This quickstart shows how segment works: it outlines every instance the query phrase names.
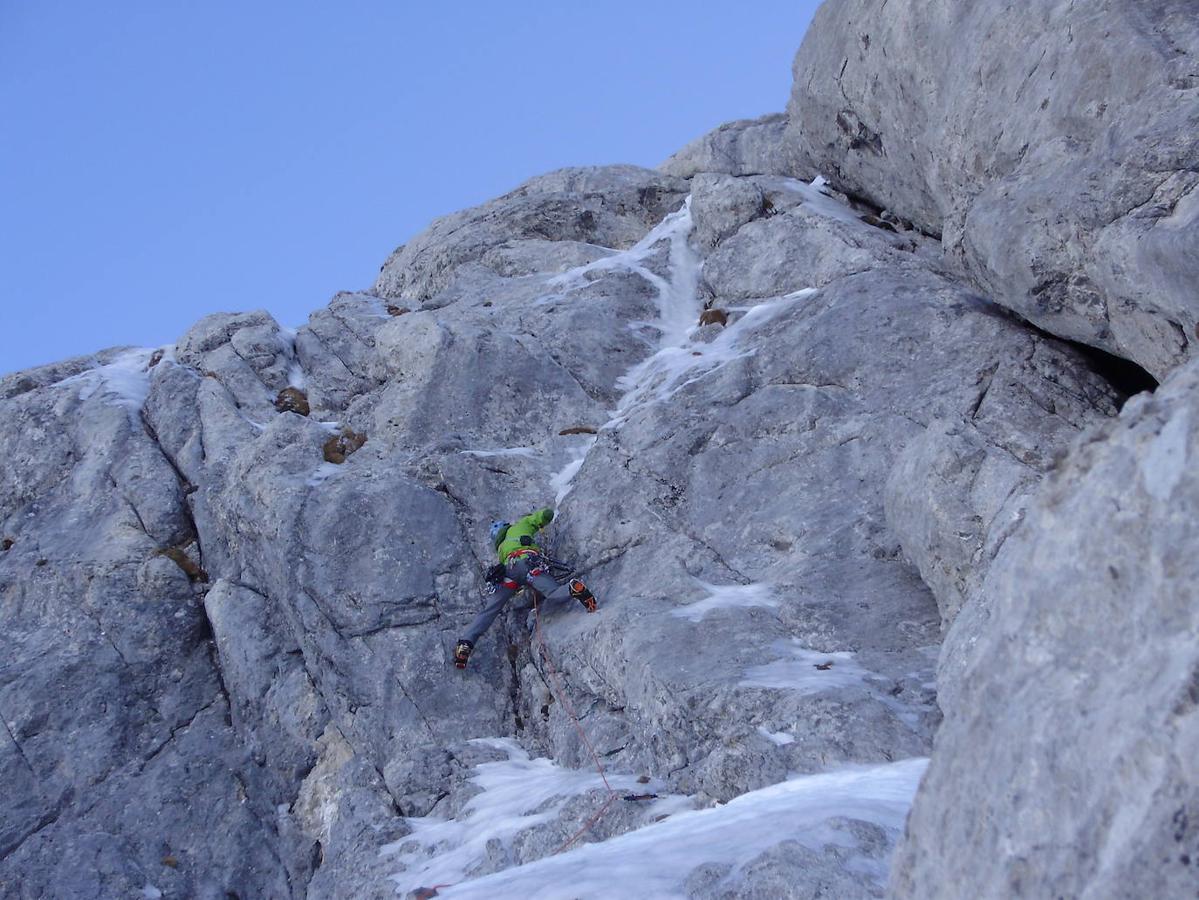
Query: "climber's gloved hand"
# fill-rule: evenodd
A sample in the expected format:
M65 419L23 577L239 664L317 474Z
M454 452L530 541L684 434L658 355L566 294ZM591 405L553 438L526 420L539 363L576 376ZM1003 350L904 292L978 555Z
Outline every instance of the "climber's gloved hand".
M506 574L505 565L497 563L489 568L485 574L485 581L489 584L499 584Z

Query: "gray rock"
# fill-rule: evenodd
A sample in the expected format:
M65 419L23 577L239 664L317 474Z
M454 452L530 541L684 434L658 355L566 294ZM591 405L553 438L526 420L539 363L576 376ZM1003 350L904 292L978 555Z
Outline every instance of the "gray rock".
M692 179L691 208L694 224L692 243L699 250L708 253L725 239L737 233L741 227L753 221L784 213L804 202L804 195L797 190L798 184L789 179L773 177L738 177L716 174L699 174Z
M1199 420L1199 366L1191 362L1168 379L1157 393L1132 399L1117 419L1085 433L1029 506L1024 526L1009 538L991 566L979 596L987 611L985 629L961 616L950 632L939 678L956 686L940 700L947 716L893 872L893 894L905 897L957 897L965 884L981 898L1035 894L1084 897L1182 896L1194 889L1199 803L1193 762L1199 755L1196 712L1198 659L1194 594L1199 490L1192 459Z
M559 273L594 262L611 254L608 248L577 241L530 239L510 241L488 250L481 259L484 266L503 277L508 278L547 273Z
M202 560L183 500L183 484L135 411L150 377L147 354L100 359L64 381L33 388L3 402L4 421L18 425L4 432L0 527L13 542L0 558L0 628L4 648L0 668L0 706L5 724L0 759L7 789L0 843L0 893L16 896L131 896L152 884L169 896L223 896L229 889L290 897L290 877L306 880L306 865L274 824L272 784L247 796L244 785L257 782L228 723L224 694L212 659L198 580L193 581L163 550Z
M242 314L212 314L201 320L181 338L175 349L178 362L217 380L236 397L238 409L253 420L264 421L273 415L275 398L280 390L288 386L293 357L292 341L284 336L277 322L265 310Z
M426 231L395 251L385 264L374 288L379 296L425 301L442 291L455 267L482 259L495 248L515 240L536 239L579 242L617 248L630 247L669 211L678 206L687 190L685 182L673 176L631 166L566 169L532 179L510 193L482 206L440 218Z
M262 764L269 762L288 784L304 777L315 763L314 748L329 716L303 665L299 646L280 646L280 633L268 626L278 611L269 599L251 589L222 579L217 581L205 596L204 603L216 645L222 681L230 702L233 723L243 735L248 752Z
M1021 521L1029 495L1035 490L1041 473L1003 450L988 444L973 427L963 423L937 422L908 445L888 479L886 505L888 523L903 544L906 557L913 562L938 601L943 629L948 629L967 600L976 593L997 550Z
M912 4L838 0L821 6L796 59L786 138L796 167L817 169L841 189L866 198L943 237L948 257L986 293L1042 327L1134 360L1159 377L1190 355L1199 313L1193 286L1199 274L1198 149L1189 136L1199 129L1198 21L1189 2L1142 3L1116 0L1082 6L1057 0L1039 0L1014 17L1004 3L936 4L915 10Z
M1016 352L997 359L997 367L985 366L978 369L977 398L966 417L935 422L907 446L886 482L886 520L937 599L944 628L948 628L966 601L977 592L999 550L1023 520L1025 506L1054 462L1054 450L1061 450L1096 413L1115 415L1119 395L1088 371L1084 358L1066 354L1052 342L1032 340L1031 352Z
M390 317L382 302L375 296L342 292L335 296L328 306L313 313L306 324L297 330L294 341L296 369L289 380L306 389L317 418L334 418L345 411L357 397L378 387L386 380L387 375L375 350L375 334Z
M293 809L300 826L316 844L316 871L307 886L308 896L332 897L392 898L397 894L389 876L394 872L395 864L379 853L379 846L402 838L409 830L387 792L377 771L357 753L334 726L330 726L317 742L320 759L301 784Z
M1075 353L978 307L933 273L882 271L843 278L760 328L756 354L717 370L661 402L647 405L617 430L602 432L565 504L564 543L602 573L604 595L612 596L616 617L602 626L584 619L556 649L591 696L580 703L622 710L627 723L620 758L655 771L676 769L675 787L724 799L777 779L776 760L792 771L814 771L835 763L920 754L936 717L923 703L920 650L938 640L924 589L911 578L884 523L881 487L901 448L927 424L951 414L966 419L979 402L979 374L1002 359L1046 354L1047 362L994 383L996 409L1028 403L1028 393L1052 392L1084 422L1111 410L1110 393ZM827 695L748 689L739 682L758 661L797 673L821 661L823 652L854 681ZM778 608L710 613L697 624L670 614L707 594L702 583L742 585L764 581L778 590ZM1012 447L1048 457L1073 428L1046 428L1032 415L1007 436ZM798 740L781 748L749 739L758 724L771 731L794 730ZM1069 395L1048 380L1072 368L1094 399ZM641 544L642 522L664 522L662 536ZM572 741L564 724L550 718L551 740ZM575 759L569 743L554 750L559 759ZM900 634L889 633L881 621L906 623Z
M728 238L704 261L703 278L707 288L717 299L739 301L779 296L803 289L821 287L837 279L887 265L898 268L907 264L912 248L910 242L853 220L839 221L813 211L801 204L786 212L749 222Z
M417 841L418 820L467 821L480 790L475 767L503 755L479 738L507 737L564 768L589 769L593 746L618 783L648 783L703 807L805 772L927 755L941 715L931 680L943 622L954 621L941 664L945 711L961 717L976 640L1004 611L994 586L1045 523L1009 527L1066 442L1112 413L1119 398L1083 354L997 310L942 267L927 238L883 231L819 188L774 175L694 174L689 206L684 179L629 166L553 172L483 206L442 219L391 257L372 293L339 294L293 336L263 312L206 317L154 366L149 351L115 352L5 379L0 463L0 642L0 767L10 788L0 805L0 881L38 895L389 896L398 867L455 849ZM598 614L515 604L480 642L465 673L451 668L452 643L482 603L480 573L493 560L485 526L549 503L558 508L547 549L574 563L601 600ZM780 835L731 883L719 868L700 866L684 888L698 894L876 895L895 833L849 816L830 845L799 852ZM553 813L463 853L462 870L478 876L545 857L590 817L598 796L586 790L548 800ZM619 805L589 836L603 840L647 823L639 807ZM323 443L347 427L367 440L339 464L325 461ZM756 141L781 123L738 127L736 158L757 158ZM287 385L306 390L312 415L276 410L273 399ZM705 299L729 312L725 322L697 327ZM90 854L96 871L65 864ZM1003 730L987 746L1011 745Z
M750 120L741 120L724 124L691 142L660 165L658 169L667 174L690 179L699 173L719 173L740 176L761 174L768 175L796 175L790 168L783 139L787 123L785 115L777 113Z

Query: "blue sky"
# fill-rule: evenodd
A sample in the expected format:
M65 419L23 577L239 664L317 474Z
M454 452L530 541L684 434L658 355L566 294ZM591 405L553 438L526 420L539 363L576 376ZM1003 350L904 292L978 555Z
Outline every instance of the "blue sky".
M624 162L653 166L688 141L724 121L783 110L790 89L790 63L818 2L763 0L738 5L673 2L414 4L383 0L256 2L0 0L0 279L0 373L121 344L153 346L171 342L208 312L264 308L293 328L338 290L368 288L387 254L435 217L489 199L531 176L564 166Z

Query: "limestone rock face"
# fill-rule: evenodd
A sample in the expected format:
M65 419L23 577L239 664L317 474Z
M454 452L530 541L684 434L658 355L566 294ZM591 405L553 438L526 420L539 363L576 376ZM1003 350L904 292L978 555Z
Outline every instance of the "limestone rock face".
M1113 416L1117 410L1114 393L1096 388L1094 371L1074 359L1067 365L1047 342L1038 342L1030 352L1009 354L994 367L984 366L978 372L976 400L966 416L931 423L927 431L907 445L886 481L886 520L937 599L944 627L948 627L966 602L978 592L993 559L1010 535L1021 525L1028 500L1057 461L1048 448L1060 449L1088 422L1095 408Z
M695 140L661 164L658 168L667 174L687 178L704 173L716 173L740 176L751 175L780 175L803 174L791 172L783 138L787 123L786 115L777 113L750 120L741 120L724 124Z
M832 0L822 5L795 60L786 134L794 169L815 169L843 190L869 199L943 237L948 257L979 289L1043 328L1135 360L1158 377L1191 356L1199 310L1194 287L1199 274L1199 151L1193 137L1199 126L1199 18L1189 0L1150 3L1114 0L1079 5L1065 0L1035 0L1015 15L1006 3Z
M678 206L687 190L683 180L666 174L630 166L613 166L593 169L566 169L530 180L511 193L482 206L440 218L426 232L396 250L384 266L374 288L378 296L427 301L444 288L456 267L479 261L497 247L527 240L570 241L617 248L628 247L664 216Z
M1077 351L1005 317L940 272L919 238L884 233L811 185L776 177L698 176L688 202L661 175L620 168L555 174L413 241L392 275L442 285L434 298L393 316L375 294L340 294L292 336L263 313L208 316L152 367L147 353L95 358L4 400L7 417L24 425L4 436L3 528L14 544L0 559L9 657L3 702L10 733L10 831L0 877L50 890L84 888L52 860L85 840L111 789L199 792L222 840L189 828L183 806L169 827L129 824L102 891L160 890L168 897L220 888L280 896L383 896L446 849L422 844L423 822L456 817L468 828L480 740L514 736L527 751L584 770L591 758L554 684L555 676L615 779L638 776L692 806L726 801L800 773L927 755L939 716L930 685L943 616L887 526L884 485L913 441L944 457L957 454L946 421L1038 473L1077 429L1114 411L1114 394ZM556 504L551 551L572 561L600 598L600 613L546 609L539 625L519 603L480 642L465 675L448 665L453 642L479 607L488 521ZM531 206L580 195L608 216L613 246L525 237ZM581 800L466 865L479 875L545 856L589 814ZM837 853L810 848L809 868L867 897L882 889ZM746 890L787 882L792 856L768 841L741 879ZM898 834L867 817L828 827L871 836L874 871ZM184 770L150 763L200 752L212 775L194 783ZM367 439L335 465L321 448L346 429ZM648 823L631 807L597 825L600 838ZM311 399L308 417L273 402L289 387ZM965 483L950 482L945 503L983 504ZM469 262L506 246L510 267ZM687 882L705 897L716 883L705 868ZM699 328L704 302L725 312L723 321ZM194 563L191 576L161 550Z
M216 895L232 890L287 896L290 877L304 879L310 867L275 816L281 784L255 773L229 720L228 700L213 660L199 582L191 580L165 549L201 559L197 530L185 503L185 485L139 416L152 353L102 354L79 372L3 400L5 429L0 477L0 527L12 543L0 559L0 614L3 651L0 666L0 765L6 787L0 830L0 892L7 896L133 896L148 884L169 881L178 895ZM252 779L256 790L248 797L244 785Z
M1199 746L1196 557L1199 487L1193 457L1199 436L1199 366L1192 362L1171 376L1155 395L1141 395L1128 403L1118 418L1084 434L1027 509L1024 525L1004 544L985 577L986 627L959 618L946 642L958 646L942 665L941 682L957 686L939 699L946 715L933 761L917 800L894 872L894 893L907 897L959 897L963 885L984 898L1036 894L1079 897L1184 896L1194 890L1199 800Z
M1193 885L1196 809L1195 430L1199 372L1176 333L1193 329L1193 106L1186 4L1034 4L1026 17L1002 16L999 5L828 0L800 54L790 113L718 128L654 171L625 165L561 170L436 223L392 254L373 289L340 293L293 333L262 311L207 315L169 348L108 351L0 378L0 895L8 896L381 898L450 883L464 896L528 895L569 874L580 896L612 896L615 873L634 872L621 892L709 897L883 897L893 848L904 839L890 886L895 896L1172 896ZM453 644L487 600L488 524L549 505L557 515L541 539L599 598L598 612L518 596L477 644L465 672L453 668ZM1168 377L1157 394L1128 398L1107 359L1049 332L1110 348ZM929 755L928 773L903 838L903 821ZM575 841L604 842L595 852L555 854Z

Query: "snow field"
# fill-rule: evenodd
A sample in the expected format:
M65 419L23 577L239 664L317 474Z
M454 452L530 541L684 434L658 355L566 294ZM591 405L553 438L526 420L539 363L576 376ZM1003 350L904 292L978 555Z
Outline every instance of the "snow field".
M488 857L488 843L497 841L506 846L520 831L553 821L570 798L595 790L604 791L604 783L596 771L564 769L546 758L532 759L513 738L487 738L474 741L506 752L507 760L483 763L475 767L476 774L469 780L483 791L471 799L457 819L448 820L424 817L406 819L414 831L402 840L382 848L381 853L403 864L406 870L393 877L402 895L418 887L460 882ZM640 784L630 775L608 775L609 782L616 791L644 792L648 787Z
M764 852L787 839L817 852L829 845L855 851L860 845L844 824L844 820L859 820L883 827L893 843L898 837L928 760L912 759L880 766L854 766L827 773L798 777L738 797L724 805L697 811L688 811L600 843L586 844L563 853L439 890L446 898L484 898L515 897L537 900L627 897L662 898L685 897L684 884L692 871L703 864L730 867L720 883L733 890L744 868ZM847 864L850 869L865 874L881 886L886 878L887 863L863 852Z

